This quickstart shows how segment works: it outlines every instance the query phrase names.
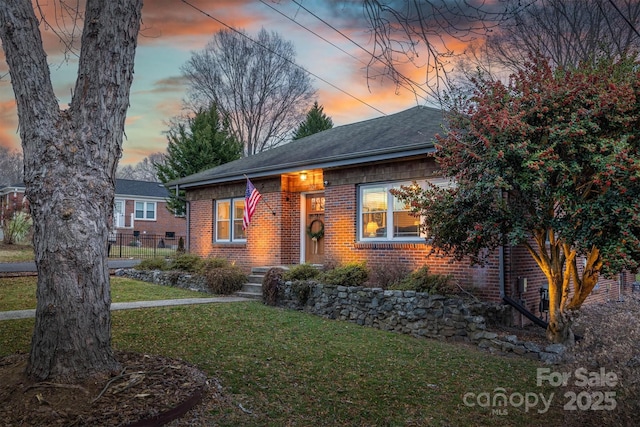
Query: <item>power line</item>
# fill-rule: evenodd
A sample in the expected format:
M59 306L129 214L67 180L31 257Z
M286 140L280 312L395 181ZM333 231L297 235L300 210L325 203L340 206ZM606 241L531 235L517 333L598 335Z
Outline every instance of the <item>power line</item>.
M363 100L349 93L323 78L311 72L305 68L284 57L253 39L247 35L211 15L205 11L192 4L186 0L179 0L200 13L217 22L232 31L244 37L259 46L284 60L294 66L298 68L344 94L363 104L385 116L388 115L387 114Z
M332 42L323 37L307 27L296 21L295 19L288 16L263 0L260 0L261 3L270 8L282 16L301 27L322 40L354 59L366 65L366 63L359 58L346 51Z
M263 0L259 1L282 16L319 38L367 67L370 64L348 52L343 49L294 19L294 18L288 16ZM417 94L416 92L409 87L406 86L400 81L395 82L400 86L413 93L417 97L421 98L422 100L427 101L427 98ZM373 55L343 34L336 30L337 31L357 46L364 50L369 55L373 57ZM396 71L403 79L408 81L418 87L420 86L400 73ZM383 62L378 58L373 58L378 61ZM316 18L320 20L324 23L321 19L316 16ZM420 88L425 92L424 89Z
M341 31L311 11L296 0L292 0L292 2L301 8L324 24L336 32L349 41L368 55L375 60L382 63L385 66L392 67L392 65L387 63L379 58L375 56L373 52L371 52L352 39ZM422 88L420 84L416 82L412 79L395 70L395 73L404 80L410 83L416 87L421 89L425 94L429 92ZM425 100L427 99L425 98L414 93L415 95ZM263 3L265 2L261 0Z
M626 22L628 24L638 37L640 37L640 33L636 28L632 22L626 17L618 7L613 0L609 0L609 2L615 9L618 13Z

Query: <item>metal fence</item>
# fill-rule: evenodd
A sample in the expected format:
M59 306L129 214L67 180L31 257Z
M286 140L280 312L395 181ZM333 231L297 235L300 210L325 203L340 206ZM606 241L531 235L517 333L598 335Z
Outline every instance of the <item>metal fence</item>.
M182 245L184 248L185 236L178 236L168 232L164 235L128 233L118 233L109 243L109 258L133 258L135 259L161 257L169 257L175 255L182 241Z

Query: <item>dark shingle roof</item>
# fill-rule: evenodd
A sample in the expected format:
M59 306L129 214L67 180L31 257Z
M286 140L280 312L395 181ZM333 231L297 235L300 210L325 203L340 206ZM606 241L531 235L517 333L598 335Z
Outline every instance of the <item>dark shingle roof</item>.
M168 198L168 191L161 183L123 179L116 179L116 185L115 192L117 196L132 196L151 197Z
M122 179L116 179L115 194L117 197L132 196L148 197L167 198L169 194L167 189L160 182L153 182ZM0 187L0 191L11 191L15 188L24 193L25 187L24 183L14 185L2 187Z
M243 179L245 174L251 177L268 176L305 169L334 167L359 164L373 161L397 158L426 153L432 151L434 135L441 131L441 126L444 120L442 110L428 107L418 106L395 114L329 129L269 150L231 162L170 182L167 186L193 187L203 185Z

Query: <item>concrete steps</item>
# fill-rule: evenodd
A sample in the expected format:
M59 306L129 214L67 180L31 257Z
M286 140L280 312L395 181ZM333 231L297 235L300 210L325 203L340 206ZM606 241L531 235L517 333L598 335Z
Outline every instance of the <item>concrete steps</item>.
M259 300L262 300L262 281L267 271L273 267L267 266L262 267L252 267L251 273L248 277L248 282L244 284L242 289L234 294L237 296ZM279 268L287 269L287 267L279 266Z

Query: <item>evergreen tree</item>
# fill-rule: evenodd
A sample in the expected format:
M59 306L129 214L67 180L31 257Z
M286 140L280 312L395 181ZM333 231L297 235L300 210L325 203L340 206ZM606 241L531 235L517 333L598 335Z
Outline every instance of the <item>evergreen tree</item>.
M305 120L299 124L292 139L295 140L329 129L333 127L332 119L323 112L323 107L318 105L317 100L311 109L307 113Z
M208 109L199 111L185 123L174 123L168 132L168 141L167 152L162 162L154 162L158 177L163 184L240 158L242 153L242 144L232 135L228 122L222 118L215 105ZM173 190L167 202L167 207L174 215L185 215L185 209L184 192L180 192L177 196Z

